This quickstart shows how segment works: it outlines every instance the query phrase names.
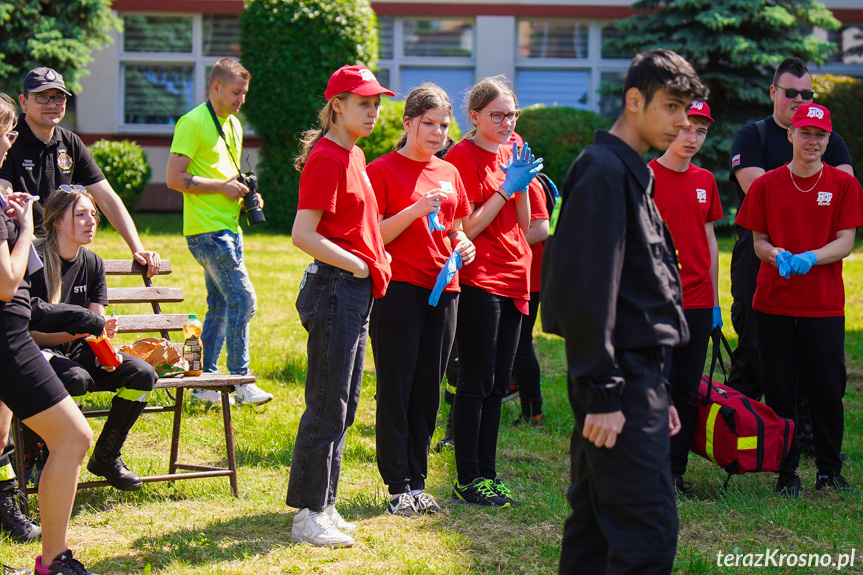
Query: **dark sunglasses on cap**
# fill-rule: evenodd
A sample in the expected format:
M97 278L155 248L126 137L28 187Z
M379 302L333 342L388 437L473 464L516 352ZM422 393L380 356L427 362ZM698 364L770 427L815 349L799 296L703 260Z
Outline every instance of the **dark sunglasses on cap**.
M815 91L811 89L805 90L787 89L775 84L774 85L775 87L783 91L788 99L793 99L800 95L805 100L813 100L815 95Z

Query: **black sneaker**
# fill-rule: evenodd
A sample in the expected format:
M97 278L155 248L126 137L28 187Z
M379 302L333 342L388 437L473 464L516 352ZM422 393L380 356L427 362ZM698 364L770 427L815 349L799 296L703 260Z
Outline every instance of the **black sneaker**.
M414 497L409 493L402 493L393 496L389 502L387 510L390 514L406 517L415 517L419 515L419 513L416 507Z
M453 437L452 430L452 410L448 414L444 437L436 444L434 448L435 452L439 453L445 449L454 447Z
M816 479L815 488L817 490L821 490L826 488L830 489L834 489L838 491L850 491L852 489L847 480L839 473L833 474L817 475Z
M787 498L799 498L801 491L801 481L796 469L789 471L781 471L776 485L775 492L780 495Z
M464 502L470 504L486 507L505 508L510 507L511 503L498 495L494 488L491 480L481 477L479 477L466 485L462 486L456 481L453 488L452 497L455 500Z
M517 419L513 422L513 426L516 427L523 426L521 427L528 426L537 429L541 429L544 425L546 423L546 419L542 413L532 416L522 415Z
M425 514L432 515L440 513L443 511L435 498L429 494L424 492L421 492L413 496L416 508L420 514Z
M689 488L689 484L684 481L682 475L678 474L672 474L672 479L674 491L676 496L681 499L686 497L688 493Z
M70 550L66 550L55 558L47 570L40 565L41 556L36 557L36 567L35 571L36 575L97 575L84 567L78 560L74 559Z
M41 527L34 523L20 511L16 494L14 490L4 490L0 492L0 531L7 533L14 540L18 542L25 542L37 540L41 538Z
M516 505L518 502L512 497L512 493L506 485L499 478L495 478L495 479L491 481L492 488L499 497L507 501L512 505Z
M514 382L511 382L504 394L502 398L502 403L508 402L516 399L520 397L519 388L518 384Z
M17 569L1 564L0 565L0 574L5 575L33 575L33 572L28 569L22 568Z

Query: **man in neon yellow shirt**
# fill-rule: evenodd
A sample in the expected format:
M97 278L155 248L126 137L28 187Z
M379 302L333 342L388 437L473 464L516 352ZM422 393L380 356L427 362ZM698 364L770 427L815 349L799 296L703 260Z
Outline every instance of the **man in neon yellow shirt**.
M204 269L208 309L203 326L202 340L204 372L216 372L218 359L224 345L227 349L227 368L230 374L246 374L249 370L249 323L256 310L256 296L243 260L242 231L239 226L240 203L249 190L239 179L242 144L242 126L235 116L244 102L251 74L234 59L225 58L215 64L209 76L209 99L180 118L176 126L166 171L166 182L168 187L184 194L184 232L190 252ZM235 395L241 403L261 404L271 400L273 396L252 384L238 386ZM202 401L215 402L220 400L216 391L195 390L192 395Z

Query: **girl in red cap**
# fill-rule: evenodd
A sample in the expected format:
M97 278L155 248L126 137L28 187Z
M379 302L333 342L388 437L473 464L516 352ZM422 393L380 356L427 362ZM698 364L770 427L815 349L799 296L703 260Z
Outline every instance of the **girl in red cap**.
M327 103L320 114L320 128L305 132L301 152L295 163L301 174L298 209L292 232L292 243L315 259L304 272L296 304L302 324L308 333L307 355L308 361L305 389L306 408L299 425L294 447L286 503L301 510L293 521L292 540L320 546L351 546L356 525L346 522L334 508L347 428L353 423L360 394L369 317L373 299L384 295L390 278L390 267L380 232L378 206L366 170L364 154L355 144L358 138L369 136L377 120L381 94L395 95L381 85L365 66L344 66L331 75L326 92Z
M704 144L712 119L709 106L705 101L692 101L688 116L690 126L681 130L662 156L648 163L655 175L654 200L671 233L678 256L683 294L683 309L690 333L689 343L673 348L667 348L663 372L670 382L670 392L680 418L681 430L671 438L671 472L676 492L682 496L685 492L683 477L686 470L690 443L695 427L697 413L697 397L711 332L722 324L718 295L718 248L713 223L723 217L717 185L711 172L694 165L691 161Z
M541 160L534 160L526 143L519 152L516 143L509 144L519 113L516 98L504 76L482 79L470 91L467 101L469 120L474 127L461 142L452 147L445 159L459 170L473 213L462 221L467 236L475 242L478 261L461 272L461 292L458 311L456 340L459 360L458 384L452 410L453 435L458 477L452 493L455 499L477 505L492 507L506 507L515 502L509 490L497 476L495 467L497 440L503 394L508 386L520 331L521 318L529 312L529 275L531 254L525 235L531 219L527 187L541 168Z
M455 334L459 287L455 272L450 278L447 268L456 268L455 258L465 265L473 260L475 249L462 230L462 220L471 213L460 175L454 166L434 156L445 142L452 117L452 107L446 93L436 84L423 84L408 95L403 120L405 131L397 150L372 162L368 169L382 217L381 233L392 259L393 279L385 296L376 302L371 316L370 333L374 353L377 383L376 439L378 468L391 496L387 511L395 515L415 516L421 513L437 514L441 509L434 497L424 492L430 442L435 426L440 396L439 389Z
M846 384L844 349L845 329L842 260L852 252L857 227L863 226L863 191L856 178L821 161L833 129L829 111L819 104L801 104L794 114L788 135L793 147L792 162L765 174L754 181L736 219L737 224L753 231L755 253L761 261L753 303L765 401L780 416L796 420L798 382L805 385L802 391L808 396L814 431L816 475L814 489L848 489L848 483L841 474L842 462L840 454L844 430L843 398ZM800 457L799 440L795 433L789 452L780 470L775 492L786 497L799 497L802 481L797 473ZM807 385L817 382L817 388Z

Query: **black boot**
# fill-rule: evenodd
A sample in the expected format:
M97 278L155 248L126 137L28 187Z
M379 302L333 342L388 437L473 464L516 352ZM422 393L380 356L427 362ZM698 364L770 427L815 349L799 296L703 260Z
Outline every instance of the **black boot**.
M41 538L41 527L32 522L29 518L22 513L19 507L15 490L6 490L0 491L0 531L8 533L13 540L20 542L25 542L37 540Z
M116 396L112 401L112 406L103 430L96 443L93 454L88 462L87 469L93 474L104 477L113 487L121 490L132 491L142 489L142 480L126 466L121 457L121 449L127 437L129 431L146 406L143 402L130 401Z

